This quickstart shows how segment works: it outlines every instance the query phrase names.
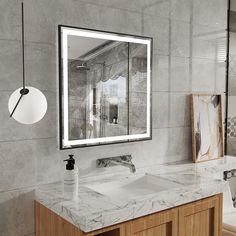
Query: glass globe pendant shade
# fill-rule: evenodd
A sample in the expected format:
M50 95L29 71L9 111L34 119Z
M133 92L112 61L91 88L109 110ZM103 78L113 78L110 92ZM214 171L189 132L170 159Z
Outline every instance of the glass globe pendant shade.
M20 123L25 124L33 124L39 121L43 118L46 113L47 109L47 101L45 96L41 91L36 88L32 87L26 87L29 91L27 94L23 95L21 100L15 110L13 115L12 116L14 119ZM21 95L20 90L21 92L22 88L19 88L12 93L9 99L8 106L9 111L11 114L17 102Z

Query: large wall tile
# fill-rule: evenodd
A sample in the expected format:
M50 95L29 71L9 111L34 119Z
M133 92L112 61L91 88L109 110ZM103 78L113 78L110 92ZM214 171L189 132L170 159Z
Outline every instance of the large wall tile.
M50 137L56 137L57 131L57 98L56 93L54 93L43 91L47 99L48 104L48 108L46 114L41 121L31 125L27 126L19 123L12 118L11 119L9 113L8 108L8 102L9 98L13 91L5 91L0 93L0 101L1 109L0 118L1 122L0 133L0 141L20 140L25 139L45 138ZM37 106L37 104L34 105Z
M189 127L181 127L177 128L169 129L169 139L170 145L168 153L169 158L170 156L169 162L173 161L177 161L187 159L191 159L191 128Z
M223 29L218 29L217 27L201 25L199 24L193 24L193 33L192 38L193 42L192 49L192 53L193 57L204 58L215 60L219 60L219 59L223 61L226 60L226 31Z
M211 93L215 91L215 73L216 65L215 61L206 59L193 59L192 62L192 91L194 92L198 92Z
M190 66L190 62L189 58L179 57L171 57L171 73L170 90L176 92L186 92L190 91L190 83L191 77L189 68Z
M153 97L152 115L153 119L152 120L152 124L153 128L161 128L168 127L169 117L169 93L163 92L159 92L161 93L153 93L152 97Z
M1 75L0 86L0 90L13 90L17 88L17 86L22 86L22 69L21 50L21 46L20 41L10 40L0 40L0 49L1 47L0 54L0 71Z
M92 28L108 31L112 31L122 33L133 34L140 35L142 27L141 22L141 14L134 12L127 11L113 8L107 8L103 6L99 7L95 5L91 4L82 4L75 1L73 5L73 10L70 16L68 17L67 24L72 25L83 27Z
M34 234L35 229L34 228L34 204L35 194L33 188L24 189L6 192L0 192L0 236L22 236Z
M57 40L57 24L67 24L67 20L71 13L73 8L71 0L66 1L60 0L52 0L48 1L44 0L39 1L35 0L27 0L24 5L25 9L25 37L27 41L56 44ZM82 13L78 13L79 16Z
M42 184L55 182L62 181L65 168L65 162L62 161L68 158L68 154L73 154L77 152L77 150L74 151L70 150L60 151L58 147L58 143L56 138L50 138L48 139L42 139L37 141L35 147L34 154L36 158L36 178L37 184ZM80 166L80 162L77 161L80 156L75 154L76 164Z
M171 19L177 20L181 20L186 22L190 22L191 16L192 0L170 0L171 2Z
M112 174L116 171L128 174L131 172L128 168L121 166L117 166L113 168L104 168L100 169L96 168L96 159L121 155L132 154L134 164L135 164L138 169L144 165L145 154L144 156L144 152L148 150L148 144L152 141L142 141L138 142L126 143L106 146L93 147L74 150L70 151L77 157L79 157L78 164L80 171L80 175L82 179L89 176L99 176L105 174ZM143 162L137 162L141 158ZM161 147L156 147L156 150ZM148 165L150 163L145 163ZM151 151L154 152L154 149Z
M80 156L79 165L81 177L85 177L97 175L98 176L103 174L114 173L114 171L125 173L130 173L128 168L122 167L124 166L119 166L112 168L96 169L96 159L104 157L108 157L127 154L132 154L133 158L133 162L137 168L165 162L169 162L182 160L190 158L190 151L189 147L191 140L191 131L189 127L176 127L178 128L173 128L153 129L153 136L152 140L148 141L142 141L137 143L123 144L117 144L112 146L93 148L86 149L74 150L75 156ZM146 157L148 156L148 162Z
M54 45L35 43L29 43L27 44L26 45L26 50L25 59L26 67L25 65L26 80L28 85L37 87L37 88L45 91L46 90L50 91L55 93L57 86L58 81L57 64L57 59L56 46ZM32 84L31 85L31 80L32 80Z
M214 60L215 59L217 55L216 54L216 45L215 40L205 40L200 37L202 36L193 36L193 57L198 58L205 58Z
M56 47L55 45L34 43L26 43L25 48L25 69L26 85L32 86L37 88L41 90L49 90L55 93L57 82L57 66ZM1 75L0 86L0 90L4 91L7 90L14 90L22 86L22 53L21 42L13 40L12 41L6 40L0 40L0 45L1 49L0 54L0 69Z
M157 15L161 15L161 16L165 15L167 18L168 14L169 4L169 0L128 0L130 1L124 0L98 0L100 1L94 0L76 0L78 1L104 6L112 8L120 9L138 12L141 13Z
M173 128L153 129L153 139L145 144L145 146L141 145L138 149L139 152L135 159L135 163L139 166L145 165L146 166L159 163L176 161L189 159L191 156L189 145L191 145L191 129L188 127L176 127L178 128ZM149 156L149 162L143 163L144 156Z
M199 23L204 25L208 25L226 28L227 22L227 0L212 0L208 1L204 0L193 0L193 19L194 23Z
M232 5L231 5L230 14L229 27L229 31L232 32L236 32L236 13L234 9L232 7ZM234 2L232 2L231 0L231 4Z
M131 12L113 8L109 8L83 2L70 0L68 1L58 0L60 1L52 0L48 5L48 1L44 0L40 1L33 0L29 0L26 9L26 39L31 41L38 42L57 43L57 24L65 24L80 27L90 28L132 34L141 34L141 14L135 12Z
M158 16L168 18L170 13L170 0L157 0L157 1L145 5L142 11L142 13L147 15Z
M181 21L173 20L171 22L171 54L172 56L176 56L189 57L190 55L190 24Z
M236 96L229 96L228 100L228 104L229 110L228 117L231 118L236 117L235 102L236 104Z
M1 11L0 18L0 39L18 39L18 41L21 37L21 8L20 1L16 0L0 0L0 13Z
M169 55L169 19L165 18L158 17L154 17L145 15L144 17L143 28L144 29L143 32L144 35L153 37L153 52L161 55Z
M229 95L232 96L236 96L236 75L234 76L229 76Z
M152 73L152 91L168 91L169 87L169 73L170 69L169 64L169 57L167 56L163 56L156 54L154 56L153 54L153 59L152 68L153 66Z
M171 93L170 96L170 116L169 127L177 127L190 126L190 111L189 94L175 93Z
M6 142L0 142L0 171L1 175L0 182L0 192L18 188L31 186L35 185L36 181L35 177L36 175L35 169L36 165L36 159L35 150L38 143L36 139L31 141Z
M214 92L217 93L221 93L225 92L226 88L226 85L225 62L218 62L206 59L193 59L192 66L193 77L192 80L192 91L195 92L201 92L210 93Z
M217 63L216 74L216 91L214 92L218 93L222 93L226 92L226 69L225 71L226 66L225 62L220 62L222 63Z
M50 161L47 157L40 159L38 157L38 172L43 169L45 174L38 174L38 179L39 183L46 183L50 180L56 180L54 175L57 171L57 178L61 178L63 175L63 171L65 167L62 161L69 153L74 154L80 171L80 178L82 179L91 176L100 176L106 174L111 174L115 172L130 173L129 169L122 166L116 166L118 167L100 169L96 168L96 159L105 157L109 157L119 155L132 154L133 158L133 161L137 168L165 162L177 161L182 159L188 159L189 149L189 141L188 139L190 130L185 128L180 127L178 128L173 128L153 129L153 138L149 141L143 141L132 143L128 143L105 146L102 146L62 151L64 152L58 152L50 154ZM50 153L53 152L53 147L46 152ZM54 173L53 175L49 173L52 168ZM48 160L48 163L52 163L46 166L45 161ZM56 163L56 168L53 167L53 162ZM148 155L148 162L146 158ZM50 141L52 144L54 141Z

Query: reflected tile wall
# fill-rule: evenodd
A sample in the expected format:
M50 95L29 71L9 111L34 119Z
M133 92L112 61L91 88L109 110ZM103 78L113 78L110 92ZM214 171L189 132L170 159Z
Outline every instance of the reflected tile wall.
M150 165L187 159L191 159L191 133L188 102L188 94L192 92L206 93L215 92L223 93L225 89L225 64L222 59L225 53L221 51L219 62L219 40L223 40L221 46L225 44L226 36L225 32L227 20L227 0L56 0L25 0L26 64L26 77L27 83L44 91L47 98L49 106L47 114L44 119L37 124L30 126L21 125L10 119L7 107L8 98L13 91L21 85L21 47L20 2L16 0L0 0L0 70L1 74L0 85L1 119L0 136L0 235L7 236L13 236L34 235L33 209L34 188L39 184L47 183L60 180L64 167L62 160L70 153L75 154L80 170L81 178L92 176L101 176L115 170L128 173L126 169L119 167L103 170L96 169L96 158L127 154L132 154L137 168ZM153 37L153 139L148 141L61 151L58 150L57 105L57 27L58 23L138 35L142 34Z

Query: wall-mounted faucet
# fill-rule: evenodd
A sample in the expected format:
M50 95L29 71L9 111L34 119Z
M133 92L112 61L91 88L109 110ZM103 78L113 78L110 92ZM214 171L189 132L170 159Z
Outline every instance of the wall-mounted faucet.
M129 168L132 173L135 173L136 171L135 165L132 162L132 156L130 155L122 155L124 156L119 156L107 158L98 159L97 162L97 167L100 168L108 167L117 165L121 165Z
M233 170L228 170L223 172L223 176L224 180L227 180L233 177L236 177L236 169L231 169Z

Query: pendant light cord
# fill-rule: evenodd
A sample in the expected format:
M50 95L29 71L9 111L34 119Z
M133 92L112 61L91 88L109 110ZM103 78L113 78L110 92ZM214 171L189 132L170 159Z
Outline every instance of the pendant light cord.
M23 96L27 94L29 91L29 90L25 88L25 58L24 41L24 4L22 1L21 5L22 21L22 69L23 85L23 89L21 90L20 91L21 96L19 98L13 110L10 115L10 117L12 117L19 103Z
M25 91L25 57L24 42L24 4L22 1L21 5L22 15L22 68L23 84L23 88Z

